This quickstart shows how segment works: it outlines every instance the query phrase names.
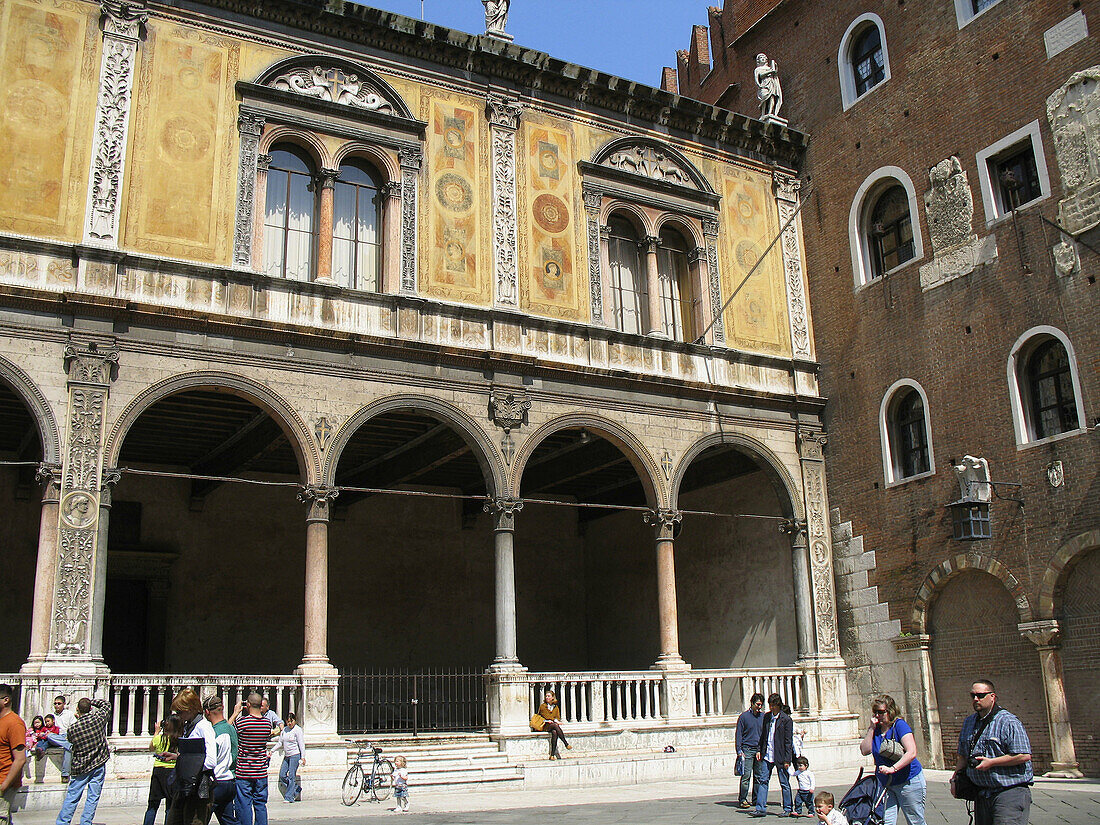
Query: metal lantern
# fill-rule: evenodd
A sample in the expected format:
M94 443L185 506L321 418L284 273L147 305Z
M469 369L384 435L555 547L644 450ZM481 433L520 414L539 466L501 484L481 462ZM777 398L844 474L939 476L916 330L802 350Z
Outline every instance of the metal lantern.
M972 541L992 538L989 502L969 500L959 500L948 505L951 511L953 527L953 539L961 541Z

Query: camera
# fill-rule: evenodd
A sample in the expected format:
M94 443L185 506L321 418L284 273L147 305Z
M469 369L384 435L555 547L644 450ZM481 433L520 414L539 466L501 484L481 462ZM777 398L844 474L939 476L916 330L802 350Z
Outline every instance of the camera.
M976 769L980 765L982 757L971 756L968 761L968 767Z

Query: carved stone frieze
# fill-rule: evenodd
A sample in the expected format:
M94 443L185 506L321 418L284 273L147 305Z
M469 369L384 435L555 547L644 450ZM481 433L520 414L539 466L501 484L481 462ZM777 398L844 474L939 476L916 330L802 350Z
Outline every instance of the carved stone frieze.
M798 207L798 193L801 182L795 177L777 172L773 176L778 207L780 224L784 227L780 244L784 268L792 350L794 357L812 358L809 328L809 316L802 264L802 253L799 224L795 214Z
M144 19L143 4L103 3L103 44L88 190L87 213L84 235L85 241L113 247L118 244L118 225L121 207L121 187L124 176L129 130L129 118L134 80L138 39Z
M254 224L255 184L261 157L258 152L259 140L266 122L264 117L253 113L241 112L238 118L238 128L240 135L240 147L238 173L238 188L236 208L234 242L234 262L242 266L249 266L251 262L253 228ZM270 155L265 155L266 164L270 164Z
M420 147L402 147L398 153L402 172L401 187L402 196L401 221L401 291L407 294L414 294L417 290L417 208L419 173L423 160L423 153Z
M628 144L618 147L601 161L601 165L640 176L651 180L670 183L697 188L690 171L683 166L681 162L670 153L663 152L649 144Z
M1093 66L1075 73L1047 99L1047 115L1054 138L1055 150L1063 184L1064 197L1059 206L1060 223L1070 233L1077 234L1100 224L1100 66Z
M495 303L499 306L518 307L518 245L516 187L515 133L522 109L514 100L492 95L487 100L486 112L491 126L493 220L493 244L495 279Z
M51 656L85 656L90 652L93 597L96 589L106 585L95 577L97 554L106 550L98 547L98 522L101 499L107 487L119 478L118 470L103 468L103 450L105 434L105 412L109 384L114 378L118 361L118 352L91 344L86 347L73 345L65 350L65 361L68 372L68 422L61 476L58 540L58 553L53 612L51 619Z
M386 91L368 80L364 80L356 74L347 72L340 68L315 65L311 67L299 67L291 69L269 80L267 86L317 100L393 115L398 113L394 103L387 99Z

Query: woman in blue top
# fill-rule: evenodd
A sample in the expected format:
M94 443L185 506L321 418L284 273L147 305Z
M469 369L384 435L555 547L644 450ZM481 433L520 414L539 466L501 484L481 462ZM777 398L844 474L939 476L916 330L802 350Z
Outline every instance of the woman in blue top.
M911 727L899 715L899 710L894 699L888 695L879 695L872 702L872 723L860 745L862 755L873 755L881 780L887 784L887 796L884 821L885 825L896 825L899 807L903 812L909 825L925 825L924 809L926 790L926 784L921 765L916 758L917 752L915 740ZM880 753L884 739L900 741L903 752L900 758L888 758Z

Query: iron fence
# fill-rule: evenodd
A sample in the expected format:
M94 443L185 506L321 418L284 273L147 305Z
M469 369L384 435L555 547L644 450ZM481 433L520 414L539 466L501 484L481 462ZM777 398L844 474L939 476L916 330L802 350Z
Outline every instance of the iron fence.
M342 671L339 680L338 733L346 735L377 733L418 733L422 731L481 731L487 728L486 676L483 669L445 668L436 670Z

